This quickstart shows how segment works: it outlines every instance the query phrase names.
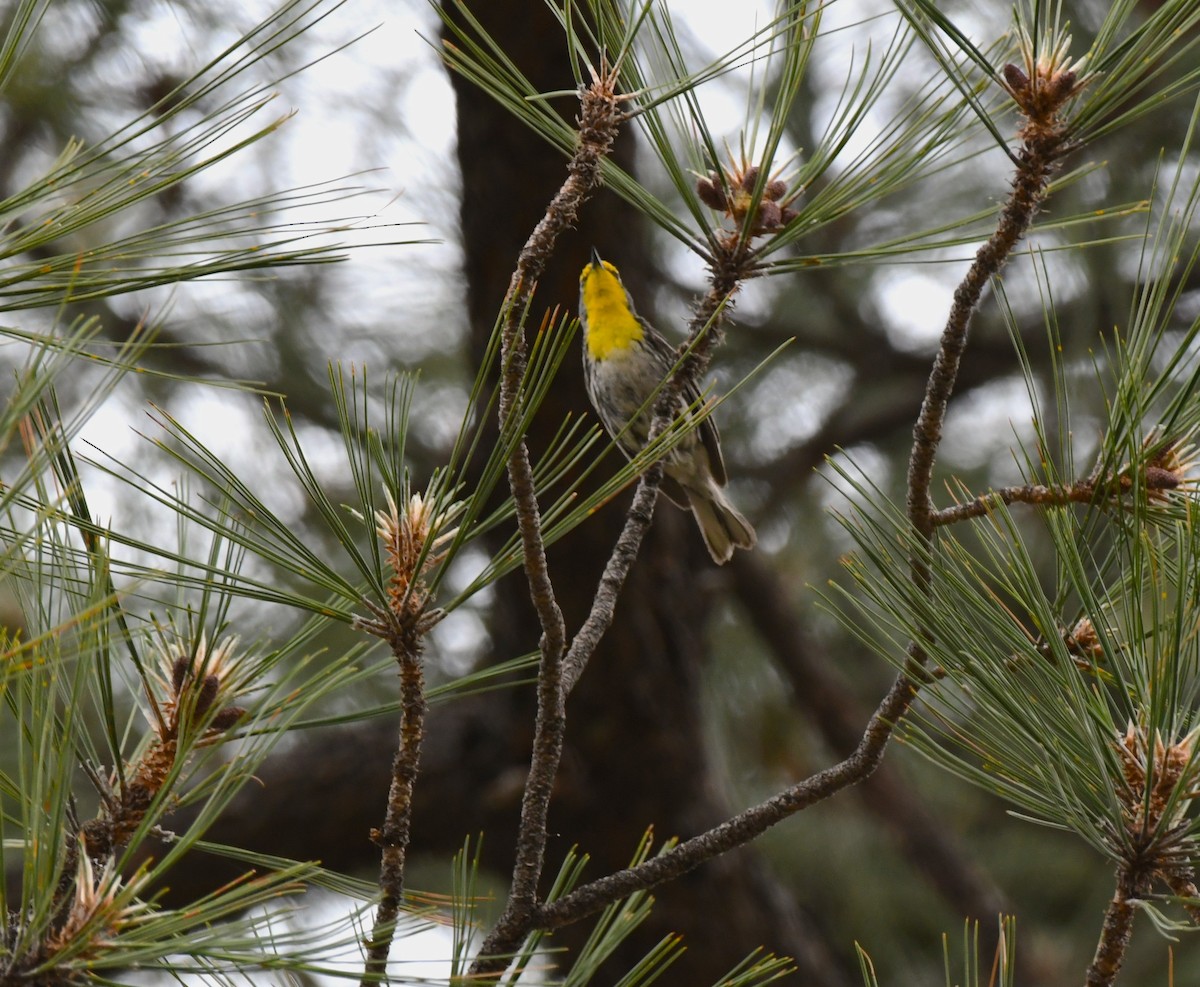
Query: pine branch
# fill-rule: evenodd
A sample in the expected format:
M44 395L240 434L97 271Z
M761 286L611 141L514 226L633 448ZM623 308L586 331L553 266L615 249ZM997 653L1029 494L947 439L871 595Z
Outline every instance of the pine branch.
M773 653L776 665L789 683L797 713L818 729L831 749L840 753L856 744L865 710L837 673L835 656L817 644L794 604L784 580L754 553L737 553L732 560L731 589L760 637ZM946 831L943 819L937 818L903 776L885 764L858 793L867 807L892 832L906 859L956 912L966 915L1002 914L1011 911L1000 888L991 883L964 847Z
M380 879L381 896L370 938L366 942L367 958L361 983L363 987L383 982L396 923L403 903L407 851L410 839L413 791L418 773L425 718L428 707L424 692L422 645L419 634L397 635L391 643L399 668L402 712L399 743L392 765L392 775L383 827L371 832L371 839L381 850Z
M548 572L539 511L527 446L521 439L510 458L508 469L531 596L542 628L537 693L537 712L530 770L524 791L512 882L505 909L484 943L470 973L479 976L500 975L531 926L530 918L536 909L537 885L544 862L546 826L552 787L561 757L565 725L562 661L566 643L565 626ZM615 72L604 67L582 93L577 147L568 164L568 176L522 249L505 304L505 317L502 332L502 376L499 409L501 428L505 429L516 404L527 355L522 329L534 288L561 234L575 222L583 202L600 186L602 161L609 153L623 117Z
M1057 116L1060 105L1073 90L1060 85L1062 100L1049 107L1038 107L1036 116L1028 116L1011 192L992 235L979 249L969 270L957 287L914 430L914 440L908 468L907 512L914 527L926 540L932 535L934 509L930 495L934 462L941 439L946 412L956 382L961 358L966 346L969 327L989 280L998 274L1029 227L1048 192L1049 184L1063 157L1072 147L1065 122ZM1031 92L1048 81L1024 79L1022 92Z
M971 500L931 512L930 523L935 528L942 527L988 515L999 504L1007 505L1021 503L1043 507L1064 506L1070 504L1090 504L1101 498L1114 503L1129 495L1134 488L1134 481L1130 470L1124 470L1115 476L1109 477L1092 476L1086 479L1069 483L1048 485L1036 484L1008 486L989 491ZM1153 461L1141 468L1140 487L1150 499L1161 500L1171 491L1177 490L1185 480L1176 470L1154 465Z
M386 588L386 607L362 600L373 616L354 620L355 628L385 641L398 665L400 680L400 727L383 826L371 831L371 839L381 850L379 885L381 894L367 948L361 987L385 981L388 957L404 899L406 859L410 840L413 798L428 707L424 683L424 637L440 619L441 612L430 607L430 592L424 577L439 560L438 547L455 536L455 530L445 530L455 509L440 504L435 496L409 495L398 504L389 490L387 510L376 511L377 533L383 543L391 573Z
M751 841L781 821L868 777L880 763L895 724L911 703L913 692L907 680L899 679L893 685L871 717L857 747L847 758L705 832L646 862L583 885L571 893L543 907L537 916L537 926L553 929L577 922L629 894L654 887L677 878L717 856Z
M1107 908L1100 937L1095 954L1086 976L1086 987L1111 987L1115 982L1123 963L1125 952L1131 940L1133 923L1136 907L1135 902L1150 891L1150 872L1143 866L1130 866L1122 865L1117 872L1116 888Z
M564 697L571 693L614 618L616 603L652 519L663 474L663 463L660 459L641 476L623 526L602 574L587 617L574 637L562 664L562 689ZM654 421L651 428L649 441L653 441L656 433Z

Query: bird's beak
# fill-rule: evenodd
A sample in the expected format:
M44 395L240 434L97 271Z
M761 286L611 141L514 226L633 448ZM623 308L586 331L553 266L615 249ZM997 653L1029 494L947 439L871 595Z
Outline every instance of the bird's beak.
M602 264L602 259L594 246L591 251L591 263L599 268Z

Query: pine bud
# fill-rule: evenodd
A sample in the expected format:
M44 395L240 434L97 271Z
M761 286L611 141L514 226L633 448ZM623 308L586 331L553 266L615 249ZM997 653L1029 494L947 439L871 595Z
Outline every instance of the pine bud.
M1004 66L1002 71L1006 82L1011 90L1015 93L1022 93L1027 92L1030 84L1029 78L1022 69L1011 63L1009 63Z
M708 178L699 178L696 184L696 190L700 200L714 210L723 211L727 209L727 200L718 175L714 173Z

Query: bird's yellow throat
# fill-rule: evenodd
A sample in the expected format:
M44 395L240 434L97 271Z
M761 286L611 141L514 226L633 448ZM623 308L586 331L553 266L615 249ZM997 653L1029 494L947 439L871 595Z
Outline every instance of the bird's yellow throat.
M590 356L595 360L604 360L643 338L644 330L629 305L625 291L613 266L607 262L587 265L581 280L582 301L587 313L587 334L586 343Z

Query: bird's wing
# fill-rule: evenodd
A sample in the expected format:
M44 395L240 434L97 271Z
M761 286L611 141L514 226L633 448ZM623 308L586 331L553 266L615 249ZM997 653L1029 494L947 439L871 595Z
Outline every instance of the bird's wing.
M728 480L721 451L719 433L715 422L710 414L697 428L702 443L708 455L711 475L719 486L724 486ZM676 350L644 320L639 319L646 329L646 340L655 351L664 372L674 364L678 356ZM687 406L708 407L701 403L699 389L693 384L689 383L683 390L681 394L682 403Z
M699 436L708 455L711 474L718 486L724 486L728 480L721 450L719 432L714 418L709 414L698 427ZM698 389L692 385L685 389L684 399L690 404L698 404L700 410L708 410L713 403L711 398L703 404L699 404L700 396Z

